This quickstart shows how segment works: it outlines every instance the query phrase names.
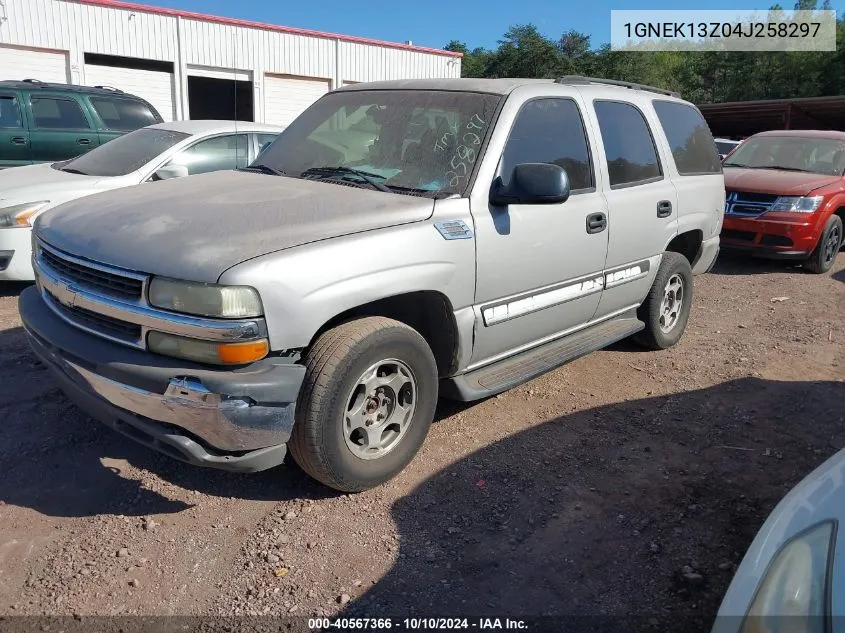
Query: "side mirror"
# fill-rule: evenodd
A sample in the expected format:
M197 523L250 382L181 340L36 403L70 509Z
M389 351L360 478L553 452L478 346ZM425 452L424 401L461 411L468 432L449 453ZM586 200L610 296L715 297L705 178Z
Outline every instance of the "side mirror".
M186 177L190 175L187 167L182 165L168 165L170 166L165 166L157 170L154 175L157 180L163 180Z
M566 171L558 165L543 163L524 163L516 166L513 171L509 183L505 185L500 176L495 180L491 189L490 198L490 204L497 206L505 206L511 204L557 204L565 202L570 194L570 184Z

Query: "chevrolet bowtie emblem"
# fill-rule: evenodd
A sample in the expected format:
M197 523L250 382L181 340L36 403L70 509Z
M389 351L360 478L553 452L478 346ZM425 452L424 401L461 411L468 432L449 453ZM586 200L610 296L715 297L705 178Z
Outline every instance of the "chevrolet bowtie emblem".
M56 288L56 298L64 305L70 307L74 307L77 293L76 289L70 285L62 282L60 282Z

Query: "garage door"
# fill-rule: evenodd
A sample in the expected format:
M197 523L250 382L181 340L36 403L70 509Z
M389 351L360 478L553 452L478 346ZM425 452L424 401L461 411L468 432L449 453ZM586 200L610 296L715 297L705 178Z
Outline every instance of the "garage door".
M141 97L151 103L158 111L166 122L176 120L175 99L175 83L173 73L123 68L90 64L85 65L85 84L91 86L102 85L117 88L127 93Z
M21 48L0 45L0 80L12 80L37 79L43 82L60 83L69 83L69 77L68 56L66 52L60 52Z
M330 80L295 77L289 77L266 75L264 89L264 122L270 124L287 125L297 116L315 101L330 90Z

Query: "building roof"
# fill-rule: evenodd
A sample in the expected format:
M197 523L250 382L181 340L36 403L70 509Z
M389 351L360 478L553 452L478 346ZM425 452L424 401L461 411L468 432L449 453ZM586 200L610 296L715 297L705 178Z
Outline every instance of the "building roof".
M156 7L117 0L70 0L82 4L168 16L242 27L305 36L337 40L353 43L384 47L458 58L463 57L462 53L412 45L313 30L296 28L198 13L180 10Z
M783 129L824 130L845 130L845 96L822 97L718 103L699 105L700 109L714 135L732 137L746 137L763 131Z
M159 129L164 129L191 135L200 134L209 134L231 132L258 133L279 133L286 128L282 126L251 122L224 120L186 120L160 123L148 127Z

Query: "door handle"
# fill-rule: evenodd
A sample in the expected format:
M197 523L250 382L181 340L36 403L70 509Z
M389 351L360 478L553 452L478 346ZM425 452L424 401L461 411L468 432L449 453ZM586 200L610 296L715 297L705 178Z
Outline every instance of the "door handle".
M588 215L586 219L586 229L588 234L593 234L601 232L605 230L607 226L607 217L605 213L600 212Z
M657 217L661 218L665 218L671 216L673 207L671 202L667 200L657 202Z
M81 145L89 145L91 144L91 140L87 138L79 138L78 140L77 138L77 143Z
M11 144L22 145L26 145L27 141L25 137L15 137L11 138Z

